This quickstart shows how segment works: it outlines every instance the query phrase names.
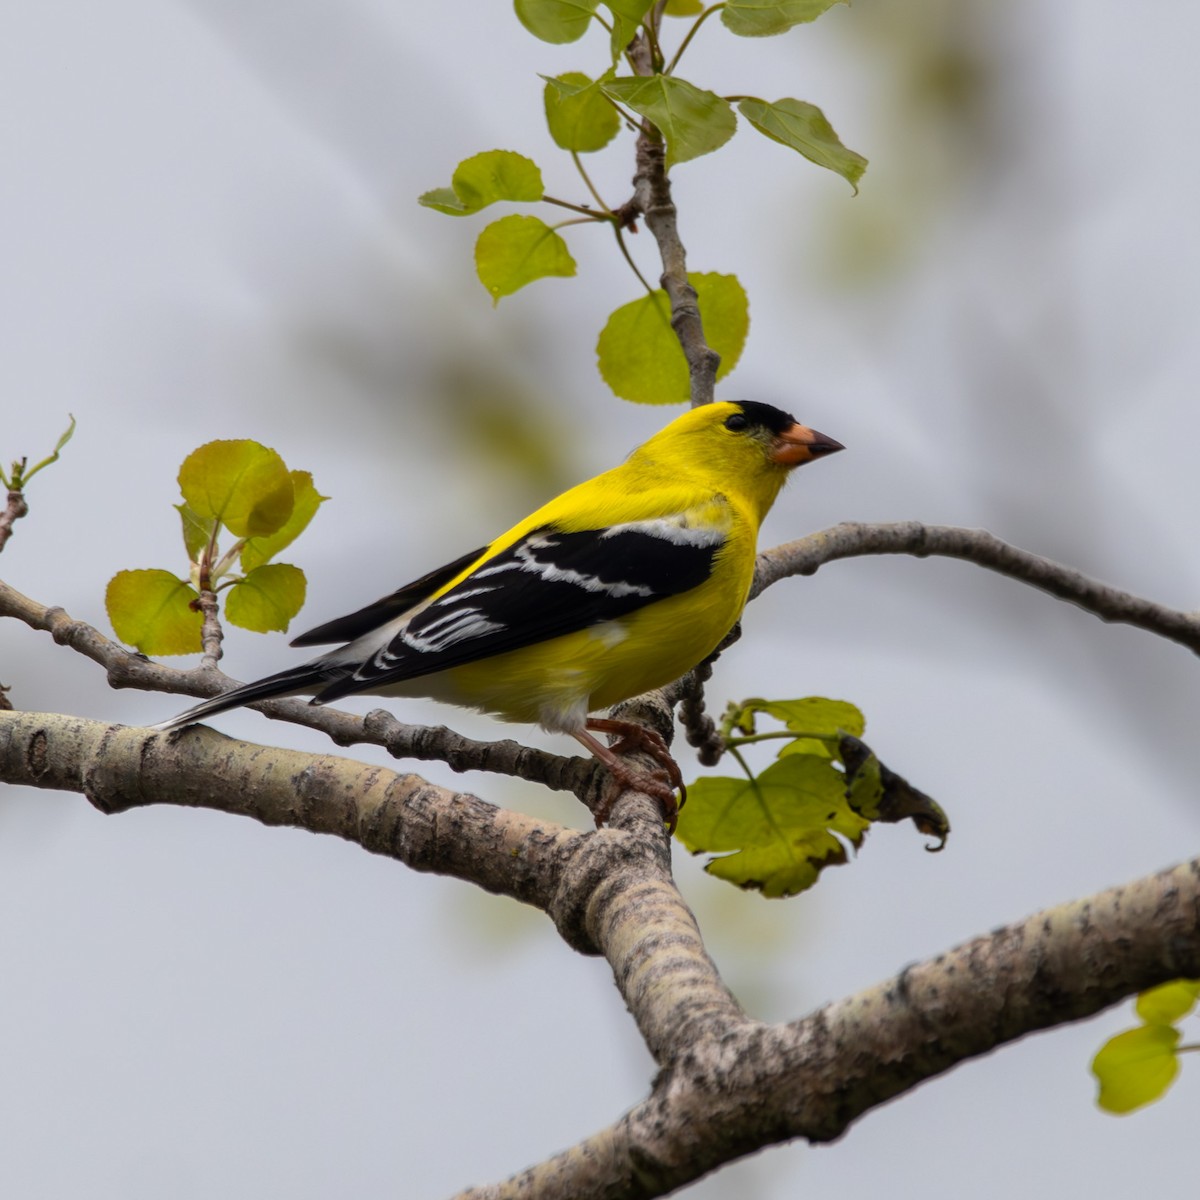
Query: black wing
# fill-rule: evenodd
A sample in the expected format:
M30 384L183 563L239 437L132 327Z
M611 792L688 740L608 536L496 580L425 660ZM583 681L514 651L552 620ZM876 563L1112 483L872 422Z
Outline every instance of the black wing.
M316 697L319 703L493 656L625 616L650 603L694 588L709 578L724 536L710 528L690 528L683 519L671 518L567 534L548 526L534 531L487 562L407 623L391 640L349 676L331 683Z
M298 636L291 641L292 646L305 646L349 642L389 622L425 599L467 568L487 550L485 546L427 574L381 599L351 614L335 619Z

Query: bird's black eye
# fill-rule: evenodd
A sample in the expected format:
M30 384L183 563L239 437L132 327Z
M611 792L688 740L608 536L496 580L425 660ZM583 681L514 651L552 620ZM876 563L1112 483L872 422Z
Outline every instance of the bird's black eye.
M749 425L749 419L742 413L738 412L731 415L724 421L724 427L732 431L738 432L746 429Z

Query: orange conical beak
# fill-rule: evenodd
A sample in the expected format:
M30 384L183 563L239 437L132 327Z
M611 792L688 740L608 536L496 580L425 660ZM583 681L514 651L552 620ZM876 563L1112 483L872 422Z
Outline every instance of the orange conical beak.
M774 436L770 457L773 462L791 468L844 449L843 444L803 425L793 424L790 428Z

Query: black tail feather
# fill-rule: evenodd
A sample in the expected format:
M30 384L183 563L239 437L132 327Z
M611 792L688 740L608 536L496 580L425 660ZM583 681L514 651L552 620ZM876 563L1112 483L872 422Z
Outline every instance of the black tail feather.
M347 673L347 668L324 661L316 660L235 688L196 705L177 716L151 727L159 731L169 731L197 723L206 718L253 702L291 695L314 693Z

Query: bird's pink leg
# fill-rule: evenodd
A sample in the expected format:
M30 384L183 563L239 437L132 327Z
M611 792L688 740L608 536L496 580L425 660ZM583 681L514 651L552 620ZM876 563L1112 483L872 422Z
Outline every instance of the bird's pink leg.
M583 730L572 735L606 766L620 786L643 791L658 800L670 832L675 830L679 808L686 799L686 788L679 768L662 737L656 732L636 723L606 718L588 718L585 730L618 735L618 741L610 748ZM634 751L649 753L663 767L663 774L648 775L638 772L624 762L619 756ZM611 806L610 801L595 809L594 816L598 827L604 823ZM677 788L680 794L677 801L675 794Z

